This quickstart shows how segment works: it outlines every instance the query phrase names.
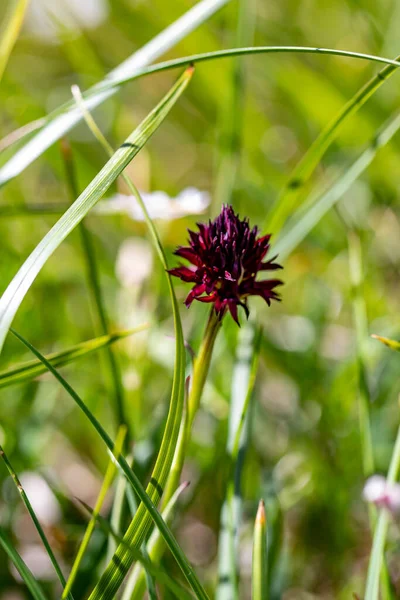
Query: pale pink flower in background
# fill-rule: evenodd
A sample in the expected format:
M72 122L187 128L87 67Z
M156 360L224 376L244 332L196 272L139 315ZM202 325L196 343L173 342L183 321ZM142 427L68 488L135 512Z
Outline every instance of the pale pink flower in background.
M385 477L378 475L374 475L368 479L364 487L363 496L366 501L374 504L379 508L385 508L394 514L399 515L400 513L400 483L388 483Z

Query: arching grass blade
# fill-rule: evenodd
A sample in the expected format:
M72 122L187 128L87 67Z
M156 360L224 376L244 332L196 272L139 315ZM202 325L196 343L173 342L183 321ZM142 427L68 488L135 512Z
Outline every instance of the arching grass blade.
M176 561L196 595L201 600L208 600L208 597L200 583L194 571L169 528L158 511L151 499L144 489L136 475L122 455L116 456L113 451L115 445L99 422L76 392L61 375L37 349L20 334L13 330L10 331L40 360L59 382L86 416L118 463L126 476L128 481L148 512L155 524L159 529ZM135 547L129 547L130 553L134 554Z
M116 93L117 88L113 83L122 78L133 78L138 71L158 58L190 33L226 4L230 0L202 0L158 35L109 73L105 80L106 85L100 91L100 83L91 88L92 100L88 109L92 109L99 105ZM39 132L20 149L15 154L7 163L0 168L0 185L2 185L20 173L54 143L61 138L75 125L82 119L82 113L74 106L74 102L67 104L47 122L43 129Z
M183 92L192 77L193 69L189 67L160 102L119 148L70 208L59 220L41 241L22 266L5 291L0 301L0 352L3 346L6 335L14 317L22 301L33 282L48 259L68 235L80 222L144 145L164 120L169 111Z
M0 525L0 544L15 566L22 578L31 593L34 600L47 600L41 588L31 572L13 545Z
M21 483L17 474L4 451L0 445L0 455L8 470L12 478L24 504L29 514L40 537L61 584L64 589L66 582L61 569L38 519ZM68 594L64 597L72 599L72 596Z
M47 360L55 367L61 367L117 342L122 339L146 329L149 325L145 324L134 329L118 332L89 340L76 345L68 349L53 353L46 356ZM8 370L0 372L0 388L6 387L31 380L46 372L46 368L40 360L33 360Z

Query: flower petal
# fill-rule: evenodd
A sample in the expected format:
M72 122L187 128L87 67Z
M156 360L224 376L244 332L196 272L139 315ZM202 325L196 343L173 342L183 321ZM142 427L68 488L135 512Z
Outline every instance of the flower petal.
M168 273L171 275L178 277L184 281L187 282L195 282L196 280L196 272L187 267L186 267L182 265L176 268L170 269L169 268Z

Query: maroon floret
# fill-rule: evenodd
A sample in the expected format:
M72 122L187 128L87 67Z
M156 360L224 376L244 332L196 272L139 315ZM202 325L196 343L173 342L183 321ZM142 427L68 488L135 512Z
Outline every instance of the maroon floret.
M283 268L275 260L276 256L263 263L270 247L270 235L258 237L258 227L250 229L248 219L240 220L231 206L223 206L220 214L214 221L210 220L208 224L197 224L199 232L189 231L189 246L178 248L174 254L192 263L189 267L181 265L168 271L183 280L194 284L184 303L189 307L193 300L210 303L214 303L216 313L221 319L228 308L234 320L238 323L238 306L242 306L248 317L247 298L252 295L261 296L270 306L271 300L281 300L274 288L282 284L282 280L276 279L256 281L257 273L264 271L272 271Z

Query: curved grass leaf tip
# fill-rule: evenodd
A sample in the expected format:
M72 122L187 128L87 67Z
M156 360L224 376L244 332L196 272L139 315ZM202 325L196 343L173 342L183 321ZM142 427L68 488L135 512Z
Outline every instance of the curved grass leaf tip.
M270 247L270 235L258 236L259 231L256 226L251 229L247 218L241 220L231 206L224 205L218 217L207 224L198 223L198 232L189 231L189 246L177 248L175 254L191 263L190 267L181 265L168 271L183 280L194 284L185 301L186 307L190 306L193 300L214 304L215 311L220 320L228 309L238 325L238 306L242 306L248 318L249 313L247 302L248 297L254 295L261 296L270 307L271 300L281 300L275 288L284 282L278 279L257 281L258 272L279 270L282 266L275 262L276 256L263 263Z

